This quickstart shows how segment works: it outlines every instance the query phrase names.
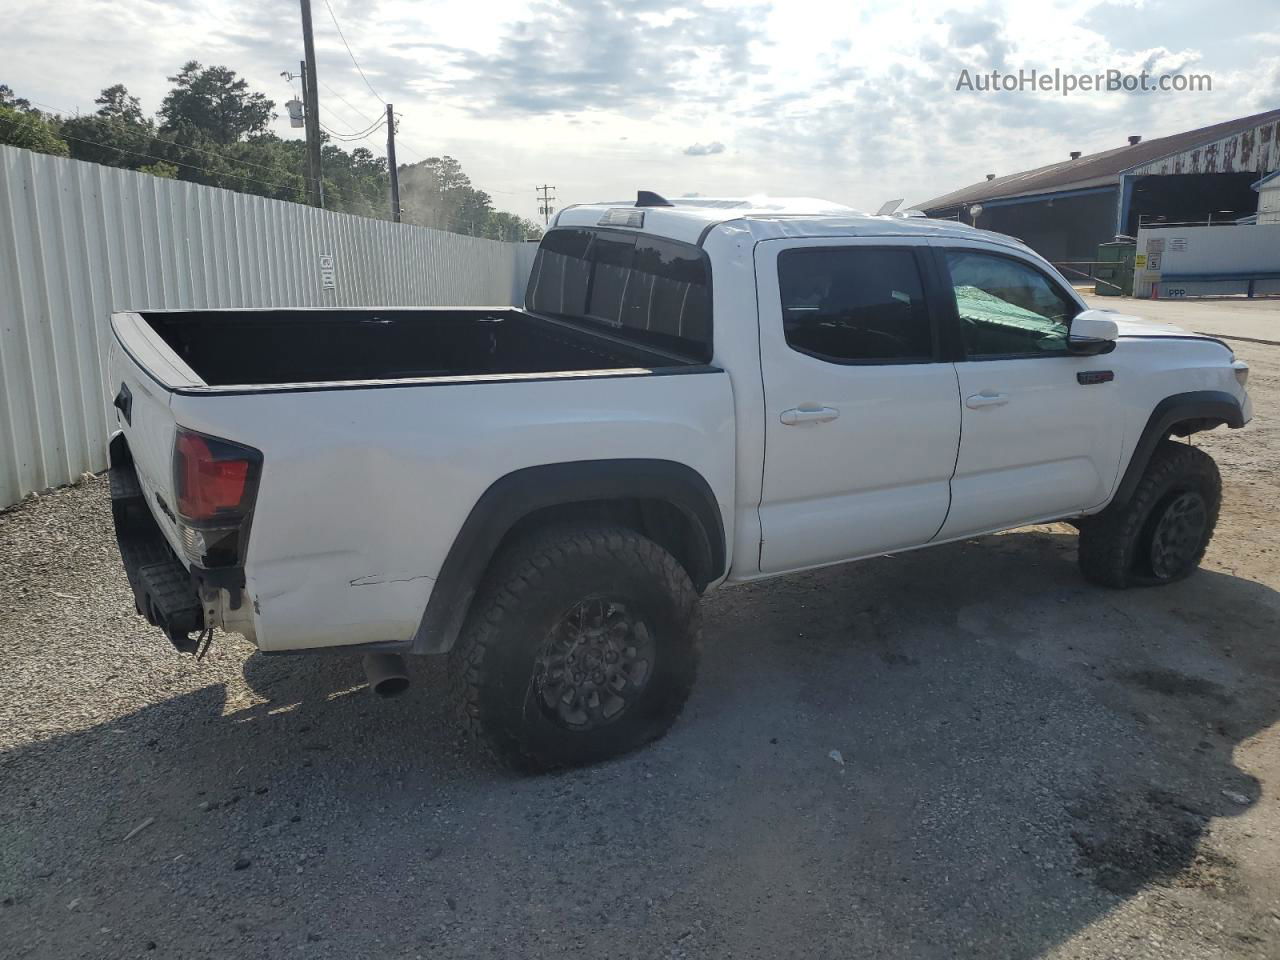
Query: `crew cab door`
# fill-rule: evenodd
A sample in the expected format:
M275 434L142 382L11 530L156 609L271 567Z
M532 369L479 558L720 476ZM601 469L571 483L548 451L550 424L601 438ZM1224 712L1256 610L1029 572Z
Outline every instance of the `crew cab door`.
M966 241L933 241L952 321L957 324L962 359L956 364L962 404L962 441L951 486L952 504L940 540L1076 514L1108 499L1117 474L1122 432L1113 355L1079 356L1068 352L1067 339L1070 319L1083 308L1078 299L1032 258Z
M834 238L761 241L755 252L765 410L765 458L760 516L762 530L761 571L778 572L875 554L928 542L944 523L959 438L960 408L954 365L944 357L930 249L919 240Z

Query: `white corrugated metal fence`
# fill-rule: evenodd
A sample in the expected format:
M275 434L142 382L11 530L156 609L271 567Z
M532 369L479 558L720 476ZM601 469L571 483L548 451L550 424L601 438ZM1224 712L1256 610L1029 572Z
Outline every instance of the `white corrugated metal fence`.
M28 493L74 481L85 472L104 469L111 420L103 371L111 310L136 309L296 306L475 305L520 302L531 256L527 247L369 219L0 146L0 509ZM325 284L327 257L332 257L332 287Z

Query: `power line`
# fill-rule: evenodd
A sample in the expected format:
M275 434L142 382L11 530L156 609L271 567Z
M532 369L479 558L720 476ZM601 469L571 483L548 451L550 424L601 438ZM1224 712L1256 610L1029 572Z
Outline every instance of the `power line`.
M364 122L371 122L376 123L381 121L370 121L366 118L362 116L359 109L353 105L322 80L319 80L320 85L326 89L331 94L353 111L358 118Z
M427 155L422 151L420 151L401 137L398 141L398 144L402 147L408 147L410 152L416 154L422 161L428 159Z
M385 106L386 102L373 87L365 75L349 45L328 0L324 0L325 5L352 62L364 82L376 99Z
M377 145L377 141L371 138L371 134L363 134L352 137L342 137L337 135L321 122L320 126L323 131L329 135L330 145L347 144L353 144L363 142Z
M368 128L360 132L344 133L334 130L326 125L321 120L320 125L324 130L337 139L347 142L356 140L367 139L377 129L381 127L385 124L385 120L374 121Z

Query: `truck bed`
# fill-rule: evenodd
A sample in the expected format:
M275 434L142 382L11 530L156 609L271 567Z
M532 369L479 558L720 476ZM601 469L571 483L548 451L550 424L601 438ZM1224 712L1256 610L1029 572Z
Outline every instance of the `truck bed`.
M591 332L513 309L436 310L117 312L108 357L108 383L118 435L113 439L112 463L130 468L136 479L120 508L149 516L159 531L157 554L180 582L174 562L192 570L188 539L176 516L181 497L174 463L179 430L253 449L263 460L242 569L243 585L227 585L219 622L249 636L264 650L310 649L364 644L407 643L415 637L442 565L470 512L488 488L501 478L534 465L609 460L677 461L707 478L724 517L734 509L735 434L731 383L721 368L618 343L607 331ZM139 561L136 578L147 610L147 571Z
M449 308L380 309L144 311L139 316L207 386L267 385L564 372L683 366L694 362L513 308Z

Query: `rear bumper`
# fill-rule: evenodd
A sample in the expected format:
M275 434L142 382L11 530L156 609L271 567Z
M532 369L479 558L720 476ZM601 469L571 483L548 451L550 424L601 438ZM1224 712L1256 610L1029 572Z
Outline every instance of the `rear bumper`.
M204 609L193 577L172 550L152 516L122 436L118 436L111 444L110 489L112 512L118 546L133 595L137 612L163 631L179 651L194 652L205 626Z

